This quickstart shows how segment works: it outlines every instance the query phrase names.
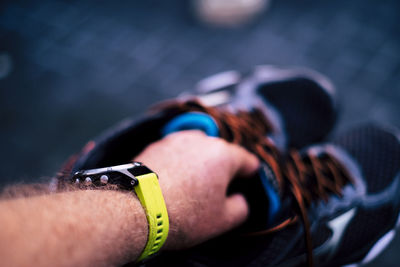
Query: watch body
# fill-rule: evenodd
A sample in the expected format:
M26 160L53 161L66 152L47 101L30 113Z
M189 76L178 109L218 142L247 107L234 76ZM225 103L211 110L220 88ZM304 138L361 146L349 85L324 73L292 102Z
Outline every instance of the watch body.
M71 182L78 184L87 185L91 185L99 187L109 184L117 185L121 189L129 190L133 189L138 183L137 177L145 174L154 173L152 171L140 162L131 163L109 167L99 168L87 170L83 170L75 172L71 178Z

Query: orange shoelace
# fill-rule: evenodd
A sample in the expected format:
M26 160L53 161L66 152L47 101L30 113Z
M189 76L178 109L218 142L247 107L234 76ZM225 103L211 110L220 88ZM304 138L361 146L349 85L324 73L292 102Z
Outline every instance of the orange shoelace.
M275 174L279 190L279 195L284 196L291 195L295 201L293 207L294 215L275 226L268 229L250 234L251 235L260 235L267 234L278 231L299 220L299 217L303 224L306 243L308 265L313 267L312 240L310 230L310 224L307 213L307 209L314 201L327 201L330 194L342 195L342 190L343 186L352 181L351 177L348 173L335 158L326 153L317 156L310 153L302 154L295 150L291 150L288 154L283 154L277 149L272 140L265 136L274 130L272 124L268 121L260 110L256 109L249 111L235 111L235 113L223 109L212 107L206 107L196 100L183 101L185 102L176 101L166 102L156 107L154 111L159 111L177 115L186 112L200 112L208 114L214 119L218 126L220 133L220 137L232 143L240 145L256 155L270 166Z

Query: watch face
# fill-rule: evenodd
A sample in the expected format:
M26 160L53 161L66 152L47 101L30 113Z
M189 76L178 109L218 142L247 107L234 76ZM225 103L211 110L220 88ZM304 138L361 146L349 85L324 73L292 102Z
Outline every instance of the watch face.
M144 175L145 174L153 172L145 166L138 162L108 167L77 171L71 178L71 182L83 186L99 187L104 186L110 184L116 185L122 189L132 189L138 182L136 176Z
M80 173L84 175L93 175L110 172L116 171L120 171L123 172L127 170L136 166L140 166L141 165L136 165L133 163L128 163L130 164L126 164L109 167L99 168L95 169L85 170L77 172L78 173ZM138 162L137 164L139 164Z

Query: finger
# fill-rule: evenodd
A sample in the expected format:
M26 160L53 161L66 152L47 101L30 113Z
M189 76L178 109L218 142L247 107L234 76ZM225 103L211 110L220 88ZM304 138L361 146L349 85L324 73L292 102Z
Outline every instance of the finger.
M247 218L249 213L249 208L247 203L243 195L239 194L235 194L228 197L226 203L225 215L226 217L226 224L225 222L226 227L225 231L231 230L232 229L238 226L244 222Z
M249 152L243 148L237 145L230 145L230 151L228 152L228 156L231 160L232 164L231 171L232 171L231 175L231 179L239 176L242 177L249 177L256 173L259 168L260 163L258 158L253 154Z

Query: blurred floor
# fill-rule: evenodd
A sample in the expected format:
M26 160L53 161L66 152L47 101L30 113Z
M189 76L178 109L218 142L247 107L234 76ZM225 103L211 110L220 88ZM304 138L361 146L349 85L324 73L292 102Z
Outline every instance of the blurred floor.
M346 0L326 1L298 0L294 1L280 0L273 1L271 8L261 19L250 25L237 29L213 29L199 25L189 17L186 1L152 1L144 2L118 2L97 4L87 1L10 1L0 5L0 138L1 156L0 185L12 182L25 181L52 175L70 154L76 151L90 138L122 118L139 113L156 101L173 96L184 90L190 89L196 81L210 74L230 69L248 70L258 64L300 65L314 68L329 76L337 86L342 105L342 112L338 130L366 120L373 120L400 126L400 2L395 0ZM396 249L400 248L400 241L396 240L394 245L371 266L397 266L400 259Z

